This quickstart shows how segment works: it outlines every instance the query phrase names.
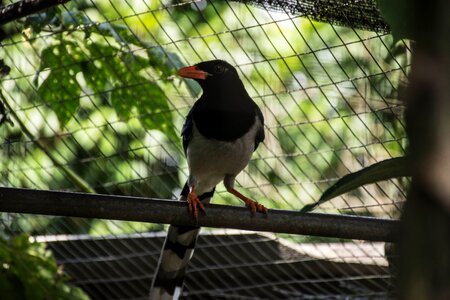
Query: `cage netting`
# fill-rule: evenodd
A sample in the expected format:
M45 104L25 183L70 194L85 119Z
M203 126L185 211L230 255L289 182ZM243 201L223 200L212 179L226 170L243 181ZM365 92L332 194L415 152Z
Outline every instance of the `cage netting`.
M254 154L249 166L238 176L238 184L245 193L271 209L298 210L319 198L322 192L343 176L385 159L404 155L407 143L403 119L404 103L398 99L399 90L405 85L410 63L410 47L406 41L395 42L376 8L376 1L239 1L207 0L109 1L77 0L4 25L0 57L11 70L1 81L2 101L14 126L0 124L0 182L1 186L72 191L93 191L97 193L177 199L188 172L182 148L180 133L184 118L201 91L198 85L175 76L175 69L206 60L223 58L235 66L250 95L261 108L264 114L266 139ZM396 296L384 243L289 235L279 235L204 228L182 297L189 300L210 297L218 299L388 299ZM3 237L9 238L21 233L29 234L31 240L46 244L74 283L94 299L146 299L162 241L164 225L122 221L0 213L0 225ZM336 198L320 206L316 211L324 213L340 213L397 219L405 198L406 179L395 179L365 186ZM219 185L212 203L243 205Z
M364 1L356 0L335 1L333 0L309 0L305 1L291 0L237 0L237 2L245 3L263 8L269 10L282 12L293 15L307 17L313 20L357 29L361 29L384 33L389 33L389 27L384 20L377 8L377 4L375 0Z

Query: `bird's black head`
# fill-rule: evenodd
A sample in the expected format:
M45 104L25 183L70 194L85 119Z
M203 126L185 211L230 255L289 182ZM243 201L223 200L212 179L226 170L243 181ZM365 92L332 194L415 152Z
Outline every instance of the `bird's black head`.
M190 78L195 80L202 86L203 90L207 89L212 88L216 89L220 87L226 88L226 85L231 84L235 82L240 82L238 74L236 70L232 65L227 62L223 60L213 60L209 61L201 62L192 66L186 67L179 70L177 72L178 75L186 78Z

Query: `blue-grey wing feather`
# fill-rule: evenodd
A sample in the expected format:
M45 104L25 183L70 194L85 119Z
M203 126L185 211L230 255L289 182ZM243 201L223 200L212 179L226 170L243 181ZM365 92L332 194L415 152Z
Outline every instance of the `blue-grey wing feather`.
M254 150L256 150L260 143L264 141L265 137L264 128L264 118L262 113L258 106L257 108L256 106L256 113L262 125L258 130L255 137L255 146Z
M185 155L186 155L188 145L192 138L193 134L193 129L194 125L193 122L193 109L191 109L186 117L184 125L183 125L181 134L182 138L182 142Z

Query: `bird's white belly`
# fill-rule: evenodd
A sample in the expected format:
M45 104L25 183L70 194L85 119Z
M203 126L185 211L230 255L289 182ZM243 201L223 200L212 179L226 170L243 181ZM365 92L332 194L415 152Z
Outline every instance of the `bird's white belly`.
M243 137L231 142L220 141L206 138L200 134L194 124L192 140L190 142L187 151L187 158L190 172L189 181L189 186L195 186L195 190L198 195L210 191L227 176L234 180L238 173L242 171L248 163L254 150L255 144L255 138L257 131L261 125L259 118L247 133Z

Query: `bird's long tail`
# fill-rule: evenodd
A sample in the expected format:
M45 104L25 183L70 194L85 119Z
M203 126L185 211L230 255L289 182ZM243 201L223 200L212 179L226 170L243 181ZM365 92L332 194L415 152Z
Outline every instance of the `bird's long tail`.
M180 226L170 225L163 247L161 255L153 279L150 292L150 300L177 300L181 293L187 266L193 255L196 242L200 231L200 227L188 226ZM215 192L213 190L197 197L204 203L208 203ZM189 190L187 182L181 192L180 201L186 201Z

